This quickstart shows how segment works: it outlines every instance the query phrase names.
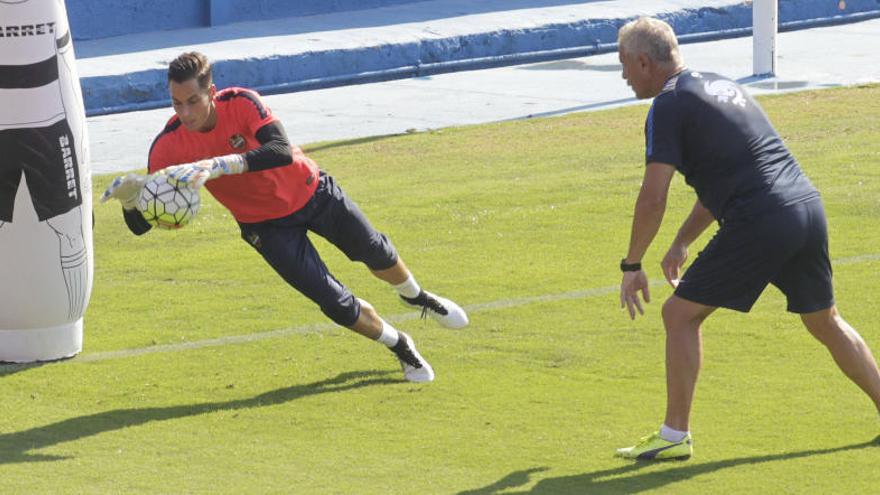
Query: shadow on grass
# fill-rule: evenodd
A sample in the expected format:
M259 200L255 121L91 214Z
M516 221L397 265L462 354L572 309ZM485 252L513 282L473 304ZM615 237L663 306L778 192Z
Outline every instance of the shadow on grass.
M42 366L49 363L42 362L21 364L14 363L0 362L0 378L30 369Z
M0 361L0 378L20 372L35 368L58 363L61 363L75 359L75 356L66 357L45 361L39 361L24 363L19 363Z
M642 462L635 463L629 462L622 467L576 475L542 479L533 488L522 491L506 491L528 484L532 475L550 469L545 467L516 471L487 486L471 490L462 491L457 495L492 495L496 494L515 495L607 494L636 493L660 488L670 484L687 480L697 476L739 466L769 462L783 461L819 455L825 455L874 447L880 447L880 435L871 441L839 447L761 456L746 457L696 464L692 462L665 470L640 473L640 469L657 464Z
M271 391L246 399L188 405L134 409L119 409L64 420L56 423L21 431L0 434L0 464L62 460L66 457L35 454L30 455L29 451L47 447L103 433L156 421L162 421L210 413L275 405L318 394L341 392L374 385L400 383L399 379L387 378L391 371L363 371L342 373L334 378L306 384L287 387Z

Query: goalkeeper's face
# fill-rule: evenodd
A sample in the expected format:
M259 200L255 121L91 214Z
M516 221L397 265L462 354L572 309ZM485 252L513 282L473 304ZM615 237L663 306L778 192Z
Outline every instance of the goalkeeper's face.
M215 86L205 89L199 86L197 79L193 78L181 83L170 81L169 86L173 107L182 124L190 131L201 132L211 131L216 123L216 116L214 110L213 96L216 92Z

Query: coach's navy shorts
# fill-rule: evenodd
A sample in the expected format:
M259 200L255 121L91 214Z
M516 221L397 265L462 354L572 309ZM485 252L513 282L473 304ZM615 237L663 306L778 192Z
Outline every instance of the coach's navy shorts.
M700 304L748 312L767 285L771 283L782 291L787 298L787 311L803 314L829 308L834 304L831 263L829 259L827 225L821 198L790 206L747 221L724 222L719 230L685 273L675 291L677 296Z
M385 236L374 229L355 203L348 198L332 177L321 172L319 184L311 200L301 209L286 217L257 223L240 223L242 237L257 250L272 267L292 286L317 304L328 317L339 325L349 327L357 321L361 309L358 301L349 290L330 273L307 236L307 232L311 231L325 238L340 249L350 260L364 262L371 270L381 270L390 268L396 264L398 257L395 248Z

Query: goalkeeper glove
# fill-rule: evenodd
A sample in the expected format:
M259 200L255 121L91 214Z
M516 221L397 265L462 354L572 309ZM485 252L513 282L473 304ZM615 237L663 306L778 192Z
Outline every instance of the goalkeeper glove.
M129 210L136 208L138 199L146 181L147 177L131 173L124 176L116 177L99 199L102 204L111 198L118 199L121 203L124 209Z
M167 167L159 172L164 173L170 177L195 189L200 188L208 180L214 179L224 175L235 174L239 174L245 172L248 167L243 155L237 154L232 154L196 162Z

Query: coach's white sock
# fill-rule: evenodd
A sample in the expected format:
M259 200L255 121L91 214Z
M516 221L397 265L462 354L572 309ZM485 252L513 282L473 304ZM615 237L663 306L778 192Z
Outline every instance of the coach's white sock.
M684 431L676 430L667 426L666 424L663 424L660 429L659 433L661 438L667 441L676 443L682 441L689 433L688 431Z
M421 292L421 288L414 278L411 273L405 282L393 286L401 296L409 298L414 298L418 296Z
M398 343L400 337L398 331L389 324L382 319L382 331L380 335L376 340L390 348L394 346Z

